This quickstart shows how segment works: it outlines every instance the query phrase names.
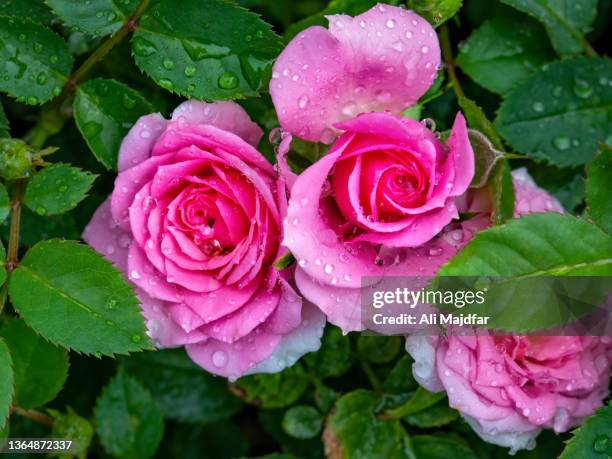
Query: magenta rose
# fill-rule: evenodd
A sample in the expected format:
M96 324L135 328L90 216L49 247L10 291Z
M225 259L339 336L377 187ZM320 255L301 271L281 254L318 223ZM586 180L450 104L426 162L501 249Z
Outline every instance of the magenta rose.
M551 428L558 432L563 432L580 423L582 419L593 414L607 395L612 365L612 337L544 336L513 336L497 337L485 336L452 336L447 338L410 336L405 346L415 359L414 374L419 383L432 392L446 390L450 406L459 410L464 418L483 439L489 442L510 448L512 453L520 449L532 449L535 445L535 438L543 428Z
M210 372L233 378L252 372L275 372L291 364L304 353L318 348L325 320L315 308L305 306L285 276L271 265L282 252L279 242L282 236L281 218L286 207L285 192L272 167L254 147L261 137L262 131L237 104L230 102L205 103L190 101L179 106L168 121L157 114L143 116L129 132L121 146L118 159L119 172L112 195L97 211L83 234L84 239L121 269L135 286L152 340L161 347L184 346L192 359Z

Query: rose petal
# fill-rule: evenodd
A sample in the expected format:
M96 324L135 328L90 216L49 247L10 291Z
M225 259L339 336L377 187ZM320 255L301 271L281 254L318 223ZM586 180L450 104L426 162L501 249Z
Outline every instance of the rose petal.
M122 172L141 163L151 156L152 146L168 123L159 113L141 116L124 138L121 144L118 155L118 171Z
M329 30L317 26L311 27L298 34L287 46L277 59L274 66L270 90L281 126L286 130L306 140L329 142L333 139L333 125L339 121L353 117L358 113L387 110L396 114L414 103L427 89L435 77L440 60L440 51L436 35L431 26L422 18L411 11L387 5L379 5L354 18L344 15L329 16Z
M467 127L465 119L460 112L456 115L449 139L447 140L448 152L448 156L447 161L452 161L454 168L454 179L452 189L449 194L451 196L458 196L464 193L470 185L475 173L475 162L474 153L469 140Z

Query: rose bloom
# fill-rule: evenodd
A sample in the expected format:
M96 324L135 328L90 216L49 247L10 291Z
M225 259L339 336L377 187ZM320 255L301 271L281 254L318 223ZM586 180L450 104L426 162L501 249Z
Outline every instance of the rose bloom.
M512 453L520 449L529 449L535 447L535 438L543 428L551 428L558 432L563 432L579 424L583 418L593 414L607 394L612 363L612 339L608 337L562 336L491 336L481 329L477 336L450 336L446 338L437 337L411 336L406 339L406 349L414 357L413 373L418 382L430 391L447 391L450 406L457 409L480 437L489 442L510 448ZM515 218L534 212L564 212L558 201L536 185L524 168L513 171L513 181L516 199L514 213ZM466 194L462 210L473 212L486 212L490 207L488 196L481 191Z
M83 234L85 240L122 270L136 287L151 339L161 347L184 346L192 359L210 372L233 378L252 372L276 372L294 363L300 356L319 347L325 318L313 307L305 305L288 281L288 273L281 273L271 265L282 252L279 242L282 235L281 220L286 208L285 191L273 168L254 147L263 133L239 105L231 102L206 103L190 101L179 106L168 121L156 113L142 117L125 137L119 152L117 177L112 195L97 211Z

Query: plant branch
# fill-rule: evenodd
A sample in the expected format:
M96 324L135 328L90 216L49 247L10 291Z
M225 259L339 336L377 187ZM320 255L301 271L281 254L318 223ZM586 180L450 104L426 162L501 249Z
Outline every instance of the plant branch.
M384 392L381 384L378 378L369 363L363 360L360 360L360 365L374 391L380 394Z
M440 28L440 40L442 51L442 55L446 70L455 92L458 97L465 97L465 94L461 86L456 73L456 68L452 50L448 26L445 22Z
M54 423L54 419L52 417L38 411L32 409L28 410L15 406L11 408L11 412L34 421L41 424L48 426L48 427L52 427Z
M33 146L40 149L45 143L48 138L60 131L66 120L72 115L71 112L62 111L62 107L65 101L78 87L85 79L94 66L106 57L110 51L126 37L131 32L137 27L137 22L149 4L150 0L141 0L133 15L126 19L119 30L100 45L81 65L68 79L59 96L52 101L47 108L43 110L40 117L34 127L24 136L24 140Z
M16 181L15 191L11 205L11 213L9 237L7 252L7 257L5 266L7 273L7 277L0 293L0 315L2 312L7 299L8 289L8 284L11 273L16 268L18 261L20 231L21 213L22 201L25 188L26 180L23 179Z

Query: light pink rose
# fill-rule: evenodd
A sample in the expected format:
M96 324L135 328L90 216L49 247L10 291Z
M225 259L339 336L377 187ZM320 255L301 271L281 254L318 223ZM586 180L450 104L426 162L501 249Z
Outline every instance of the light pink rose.
M451 336L447 338L418 336L409 336L406 340L406 349L414 357L413 373L418 382L430 391L447 391L450 406L457 409L478 434L486 441L510 448L512 453L520 449L529 449L535 446L535 438L543 428L551 428L558 432L563 432L580 423L581 419L592 414L607 394L612 363L612 337L537 336L515 336L495 337L482 330L482 336ZM516 198L514 217L536 212L563 212L562 206L551 196L535 184L524 168L512 171ZM467 205L472 209L489 210L486 194L479 193L472 196Z
M270 92L283 129L306 140L331 143L338 132L336 122L353 118L356 114L374 111L386 111L397 114L413 104L426 92L436 75L440 62L440 47L434 30L426 20L411 11L387 5L379 4L359 16L337 15L328 16L329 28L314 26L302 31L289 43L276 60L273 70Z
M136 287L151 339L161 347L184 346L192 359L210 372L233 378L252 372L274 372L290 365L302 355L319 347L325 318L313 307L305 305L288 280L271 265L282 252L279 242L282 236L281 220L287 207L283 182L277 180L274 169L254 147L263 133L241 107L233 102L206 103L190 101L179 106L168 121L157 114L142 116L125 138L119 152L117 177L112 195L97 211L83 234L83 238L124 272Z
M535 445L535 438L543 428L551 428L558 432L563 432L579 424L583 418L593 414L607 394L612 364L612 337L536 336L493 337L494 336L452 336L447 338L412 336L407 338L406 347L415 360L413 372L420 384L431 391L447 391L450 406L459 410L478 435L486 441L510 448L512 453L520 449L532 449Z

